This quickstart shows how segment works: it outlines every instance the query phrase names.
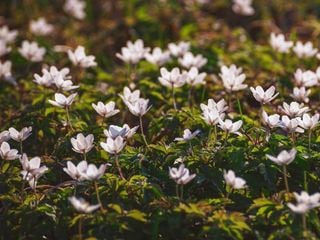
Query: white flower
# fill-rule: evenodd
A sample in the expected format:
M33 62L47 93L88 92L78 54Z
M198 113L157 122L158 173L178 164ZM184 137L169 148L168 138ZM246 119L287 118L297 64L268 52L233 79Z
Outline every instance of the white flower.
M5 77L3 78L7 78L11 76L12 76L11 71L12 64L11 61L6 61L2 63L0 60L0 78Z
M169 61L170 61L170 52L166 50L167 51L163 51L158 47L157 47L153 49L152 53L147 52L145 55L145 59L149 62L153 64L158 66L162 66L163 65Z
M126 47L122 47L121 49L121 53L117 53L116 56L126 63L133 64L137 64L140 60L144 58L146 54L150 51L150 48L145 48L144 46L144 42L140 39L139 39L134 42L128 41Z
M313 46L312 42L308 42L304 44L301 42L299 40L293 48L293 50L298 57L301 58L309 58L315 56L317 54L318 50L317 48L313 48Z
M252 0L233 0L232 10L236 13L241 15L248 16L253 15L255 12L254 8L252 6Z
M124 147L125 147L126 143L123 137L119 136L114 139L110 137L107 138L106 142L101 142L100 144L103 149L107 152L111 154L117 154L121 152Z
M203 112L205 111L212 110L216 110L220 113L224 113L228 108L226 101L223 99L219 100L221 101L216 102L212 99L208 99L208 104L200 104L200 106Z
M45 166L41 166L40 168L41 160L39 157L32 158L31 160L28 160L28 158L26 154L23 154L22 158L20 160L23 170L21 172L23 179L24 180L28 181L31 188L34 189L36 188L37 182L37 180L49 169Z
M192 132L188 129L185 129L183 135L183 137L181 138L177 137L179 138L175 138L175 141L187 141L191 140L197 136L200 132L200 130L195 130L197 131Z
M220 113L217 109L210 109L212 110L207 110L202 112L202 119L204 119L207 124L212 125L217 125L215 124L219 123L220 119L224 119L225 115L224 113Z
M36 42L30 42L26 40L22 42L22 46L18 50L23 57L32 62L38 62L42 61L46 52L46 49L42 47L39 47L38 43Z
M227 66L222 66L221 69L221 73L219 74L223 82L223 84L227 91L238 91L247 88L247 84L243 84L244 81L246 77L246 75L242 73L242 68L238 68L234 65L232 65L228 68Z
M85 137L82 133L78 133L80 134L77 134L76 138L71 138L71 143L73 147L72 150L78 153L85 154L89 152L94 146L93 141L94 143L94 136L91 134L90 134Z
M169 43L168 46L169 50L172 55L177 57L182 56L187 52L189 51L190 47L190 43L188 42L184 42L182 41L177 44L173 43Z
M293 42L291 41L287 41L285 40L285 36L283 34L279 34L271 33L270 40L270 44L274 50L275 50L281 53L287 53L289 52L291 47L293 46Z
M246 187L246 181L238 176L237 178L234 172L235 171L229 170L226 172L224 169L224 177L226 184L230 186L231 188L236 189L241 189Z
M140 117L144 115L148 112L151 107L150 105L148 108L149 99L139 98L138 100L133 103L127 102L125 102L127 106L128 107L130 112L134 115Z
M190 52L188 52L184 54L183 57L178 59L179 64L185 68L190 69L191 67L195 67L199 69L204 66L207 62L208 60L205 58L200 54L198 54L195 56Z
M309 114L303 114L302 118L300 118L298 119L299 123L300 126L305 129L312 129L316 127L318 125L319 121L319 117L320 115L318 114L316 114L311 117L310 116Z
M262 120L263 124L270 128L271 129L279 126L280 122L280 115L278 114L273 114L268 116L268 115L263 109L262 114Z
M188 183L196 177L196 174L192 174L190 175L189 169L185 168L184 164L182 164L178 167L180 168L170 168L169 166L169 174L170 178L172 178L177 184L184 185Z
M11 43L14 42L18 34L18 31L14 30L9 30L8 26L2 26L4 27L0 27L0 40L1 40L7 43Z
M105 104L101 101L97 103L97 105L93 103L92 102L92 106L99 115L105 118L108 118L115 115L121 111L119 109L115 109L115 102L111 101L109 103Z
M318 78L315 72L309 70L305 71L300 70L302 69L297 69L295 73L294 74L294 82L296 86L301 87L311 87L317 85L318 81Z
M180 74L180 69L178 68L174 68L170 71L169 71L164 67L160 69L161 76L158 78L160 82L163 86L174 88L176 88L180 87L184 85L187 79L188 75L185 73Z
M288 165L295 159L297 151L294 148L289 151L284 150L279 153L277 157L272 156L267 154L266 157L275 163L281 166L286 165Z
M48 35L53 32L54 27L53 26L52 24L47 23L46 19L42 17L36 20L32 20L30 23L30 31L35 34L40 36L44 36Z
M94 181L97 180L102 177L105 172L106 168L107 165L105 164L100 165L100 167L98 168L93 164L89 164L87 168L86 168L84 172L80 172L85 179L90 181Z
M304 131L303 129L299 127L299 122L298 118L295 118L291 119L287 116L285 115L281 117L281 120L279 126L289 133L300 132L298 133L303 133Z
M11 149L9 144L8 143L4 141L4 143L3 141L0 147L0 155L3 160L14 160L18 158L19 158L18 150L14 149Z
M281 111L290 117L298 117L307 112L310 110L308 107L304 107L304 104L302 103L300 104L296 102L292 102L289 104L288 104L285 102L284 101L282 109L280 106Z
M65 80L62 75L59 75L59 76L55 78L55 84L58 89L64 91L69 91L79 88L79 86L77 85L73 85L73 82L70 80Z
M66 0L66 1L63 7L64 11L72 16L77 19L81 20L85 18L85 1L79 0Z
M132 104L136 102L136 101L140 99L140 90L136 90L131 92L130 88L126 87L124 87L123 94L124 95L119 94L119 95L125 103L128 102Z
M300 195L298 193L294 192L294 195L297 202L297 205L293 205L292 203L288 203L287 206L294 212L298 214L305 214L310 210L320 205L320 193L316 193L312 195L309 195L307 192L303 191L302 191Z
M0 57L3 56L11 51L11 47L7 46L7 43L3 40L0 39Z
M309 88L307 91L305 87L299 87L301 88L295 87L294 86L293 92L294 93L289 95L294 98L294 100L301 102L309 103L307 102L309 102L309 98L308 97L311 92L311 91Z
M51 104L58 107L63 108L68 108L72 104L74 100L77 95L77 93L71 94L71 95L67 97L64 95L60 93L55 93L55 100L48 100L50 104Z
M74 196L68 198L70 202L77 211L83 213L87 213L87 214L92 212L98 209L100 206L99 204L95 205L91 205L87 202L84 199L80 198L79 199Z
M82 67L83 68L87 68L97 66L97 64L95 61L95 56L91 55L87 56L85 53L85 48L82 46L78 46L75 50L74 52L70 50L68 50L68 56L73 65Z
M27 139L32 133L32 128L31 126L29 127L24 127L24 128L20 130L20 132L18 131L14 128L13 127L9 128L10 137L14 140L18 142L21 142Z
M42 71L42 77L38 74L34 74L34 82L40 85L46 86L49 87L53 85L57 86L56 87L65 91L71 90L80 87L78 86L73 86L73 84L71 81L67 81L71 79L71 76L67 75L71 72L69 68L63 68L59 71L55 66L51 66L49 69L43 68Z
M255 99L262 104L265 104L270 102L277 97L279 93L275 93L275 87L273 86L269 87L265 92L261 86L257 86L256 88L250 87L250 89Z
M70 161L67 162L67 168L63 168L64 171L73 179L77 181L81 181L85 180L85 176L84 178L83 173L85 173L87 169L88 165L87 161L83 160L76 166Z
M233 133L239 135L241 135L242 134L238 131L241 127L243 123L242 120L239 120L233 123L232 120L228 119L224 120L224 122L221 118L219 121L219 127L223 130L229 133Z
M193 67L187 72L183 72L187 74L187 77L186 82L191 86L202 85L206 83L205 80L204 80L207 74L205 73L199 73L199 72L198 68L194 67Z
M10 138L10 134L9 131L5 130L5 131L0 132L0 144L3 142L10 140L11 136Z
M104 134L109 138L115 139L119 136L120 136L125 139L128 139L132 137L136 132L139 126L134 126L136 127L131 128L126 124L125 123L122 127L114 125L110 125L108 130L104 130Z

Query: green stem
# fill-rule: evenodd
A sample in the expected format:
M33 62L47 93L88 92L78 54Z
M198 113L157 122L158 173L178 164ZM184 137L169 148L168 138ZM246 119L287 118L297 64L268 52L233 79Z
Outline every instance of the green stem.
M88 154L84 153L83 154L84 159L86 162L87 158L86 155Z
M304 232L308 231L307 230L307 229L306 214L302 214L302 224Z
M283 175L285 184L286 192L289 193L290 191L289 190L289 186L287 176L287 170L286 165L283 165Z
M176 195L179 199L180 198L179 193L179 186L180 185L176 184Z
M174 109L177 111L177 107L175 97L174 85L172 83L172 90L171 88L172 92L172 97Z
M23 154L23 144L21 140L20 143L20 153Z
M309 129L308 134L308 145L309 155L311 152L311 143L312 131L313 130Z
M144 130L142 120L142 116L139 116L140 128L141 134L144 142L147 148L149 148L148 142L147 142L145 134L144 135Z
M119 173L121 179L124 180L126 179L124 177L119 163L118 154L116 154L115 157L115 163Z
M241 117L241 119L243 119L243 115L240 101L238 95L237 97L237 101L238 109L240 113Z
M104 210L100 197L98 185L97 181L94 181L94 185L97 197L97 200L100 206L101 211L104 212Z
M70 121L69 108L68 107L64 108L66 109L67 122L67 126L70 127L70 128L73 133L74 130L72 126L71 119Z

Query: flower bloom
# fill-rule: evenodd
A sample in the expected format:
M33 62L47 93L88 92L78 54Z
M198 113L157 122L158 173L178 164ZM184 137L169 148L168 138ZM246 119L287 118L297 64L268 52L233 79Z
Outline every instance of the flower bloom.
M205 58L200 54L196 55L196 56L191 53L192 52L188 52L184 54L183 57L179 58L178 60L179 64L185 68L190 69L191 67L195 67L199 69L204 66L207 62L208 60Z
M307 42L304 44L301 42L299 40L293 48L293 50L298 57L301 58L309 58L315 56L317 54L318 50L317 48L313 48L313 46L312 42Z
M6 61L2 63L0 60L0 78L7 78L11 76L12 76L12 75L11 71L12 65L11 61Z
M31 126L29 127L25 127L23 128L19 131L18 131L14 128L13 127L9 128L10 137L14 140L18 142L21 142L27 139L32 133L32 128Z
M320 115L318 114L316 114L311 117L310 116L309 114L303 114L302 118L300 118L298 119L299 123L299 125L303 128L307 130L307 129L311 129L310 130L315 128L319 123L319 117Z
M67 108L71 106L74 100L77 95L77 93L71 94L71 95L67 97L64 95L60 93L55 93L55 100L48 100L50 104L51 104L58 107L63 108Z
M288 115L290 117L298 117L307 112L310 110L309 107L304 107L304 104L302 103L300 104L296 102L292 102L289 104L288 104L285 102L284 101L282 109L280 106L280 108L284 114Z
M170 71L169 71L164 67L160 69L161 76L158 78L160 83L164 86L173 88L177 88L183 86L185 83L187 79L188 75L185 73L180 73L180 69L178 68L174 68Z
M0 132L0 144L3 142L10 140L11 136L10 138L10 134L9 131L5 130L5 131Z
M85 137L82 133L78 133L80 134L77 134L76 138L71 138L71 143L73 147L72 150L78 153L85 154L89 152L94 146L93 142L94 140L94 136L91 134L90 134Z
M107 138L106 142L101 142L100 144L103 149L107 152L115 155L121 152L124 147L125 147L126 143L123 137L121 136L119 136L114 139L110 137Z
M268 115L263 109L262 114L262 122L263 124L271 129L272 129L279 126L280 122L280 116L281 115L277 114Z
M128 139L132 137L136 132L139 126L134 126L136 127L131 128L126 124L125 123L122 127L114 125L110 125L108 130L104 130L104 134L109 138L115 139L119 136L120 136L125 139Z
M183 135L183 137L181 138L177 137L179 138L175 138L175 141L187 141L191 140L197 136L200 132L200 130L195 130L197 131L192 132L188 129L185 129Z
M85 180L85 177L83 175L86 171L88 166L87 161L83 160L76 166L70 161L67 162L67 168L63 168L64 172L65 172L73 179L77 181L81 181Z
M105 172L106 168L107 165L105 164L100 165L100 167L98 168L93 164L89 164L87 168L86 168L84 172L80 172L85 179L91 181L95 181L102 177Z
M177 57L182 56L187 52L189 51L190 47L190 43L188 42L184 42L182 41L177 44L173 43L169 43L168 46L170 52L173 56Z
M18 31L16 30L12 30L10 31L8 27L9 26L3 26L1 27L0 28L0 40L1 40L8 44L9 43L10 43L14 42L18 34Z
M81 20L85 18L85 1L79 0L66 0L66 1L63 7L64 11L73 17L77 19Z
M99 102L96 104L92 103L92 106L99 115L105 118L108 118L115 115L121 111L117 109L115 109L115 102L111 101L109 103L105 104L103 102Z
M11 51L11 47L7 46L7 43L3 40L0 39L0 57L5 55Z
M20 155L18 154L18 150L14 149L11 149L9 144L5 141L1 143L0 150L0 157L4 160L14 160L18 158L19 158Z
M140 100L140 90L131 91L130 88L126 87L124 87L123 94L124 95L119 94L119 95L121 98L125 103L127 102L132 104L136 102L139 98Z
M71 86L73 85L71 81L70 82L70 83L66 81L71 79L71 76L67 75L71 72L69 68L63 68L59 71L55 66L51 66L51 67L47 69L45 68L42 69L42 77L38 74L34 74L34 79L33 81L38 84L41 85L48 87L53 86L51 85L56 85L56 87L65 91L71 90L78 87L79 86ZM62 79L63 81L60 80Z
M224 86L226 90L230 92L234 91L238 91L247 88L247 84L243 84L244 81L246 77L246 75L242 73L242 68L238 68L234 65L232 65L228 68L227 66L222 66L220 71L222 72L219 74L222 80Z
M205 80L204 80L207 74L205 73L199 73L199 72L198 68L194 67L193 67L187 72L183 72L187 74L186 83L190 85L191 86L201 85L205 84Z
M134 42L128 41L126 47L122 47L121 49L121 53L117 53L116 56L117 57L126 63L132 64L136 64L145 57L145 56L150 50L150 48L145 48L144 46L144 42L140 39L139 39Z
M261 86L257 86L256 88L250 87L250 89L255 99L262 104L265 104L270 102L277 97L279 93L275 93L275 87L273 86L269 87L265 92Z
M310 195L306 192L304 191L303 190L299 196L299 194L295 192L293 193L295 197L296 201L296 205L289 203L287 205L294 213L301 214L305 214L310 210L319 206L320 204L320 193L317 193Z
M85 48L82 46L78 46L75 50L75 51L68 50L68 56L70 60L75 66L79 66L82 68L87 68L97 66L97 64L95 61L95 56L91 55L87 56L85 53Z
M249 16L254 14L255 12L254 8L252 6L252 0L233 0L232 10L236 13L240 15Z
M22 42L22 45L18 50L21 55L28 60L32 62L38 62L42 61L46 52L46 49L42 47L39 47L38 43L36 42L30 42L26 40Z
M148 112L151 107L150 105L148 108L149 99L139 98L136 102L132 103L128 102L126 102L127 107L128 107L130 112L134 115L140 117L144 115Z
M279 34L271 33L270 38L270 44L274 50L275 50L281 53L287 53L289 52L291 47L293 46L293 42L291 41L287 41L285 40L285 36L283 34Z
M169 61L170 61L170 52L168 50L164 51L163 51L159 48L157 47L153 49L151 53L147 52L146 54L145 52L145 59L149 62L153 64L158 66L162 66L163 65Z
M188 183L196 177L196 174L191 174L190 176L190 172L189 169L185 168L185 166L186 165L182 164L178 167L180 168L170 168L169 166L169 174L170 178L174 180L177 184L182 185L184 185Z
M202 111L202 117L208 125L216 125L218 122L219 124L219 119L224 119L225 115L225 112L228 108L227 104L224 99L223 99L216 103L213 99L208 99L208 104L200 104L200 107Z
M233 133L239 135L241 135L242 134L238 131L241 127L243 123L242 120L239 120L233 123L232 120L228 119L224 120L224 122L221 118L219 121L219 126L220 128L228 133Z
M309 102L309 98L308 97L311 92L311 91L309 88L307 91L305 87L299 87L301 88L295 87L294 86L293 93L289 95L295 100L299 102L303 102L307 103Z
M91 205L83 199L81 198L77 198L74 196L68 198L73 207L79 212L82 213L87 213L87 214L92 212L98 209L100 206L99 204L95 205Z
M294 74L294 82L297 87L311 87L317 85L318 81L318 78L315 72L309 70L305 71L300 70L302 69L297 69L295 73Z
M224 177L226 184L230 186L231 188L236 189L241 189L246 187L246 181L238 176L237 178L234 172L235 171L230 170L226 171L224 169Z
M295 159L297 151L294 148L289 151L284 150L279 153L277 157L272 156L267 154L266 157L275 163L281 166L284 165L288 165Z
M44 36L48 35L53 32L54 28L52 24L47 23L46 19L41 17L42 18L40 18L36 20L32 20L30 23L30 31L35 34L40 36Z
M305 131L300 127L299 126L299 122L298 118L295 118L291 119L287 116L285 115L281 117L281 122L280 120L279 126L285 130L286 132L291 133L297 132L302 133Z

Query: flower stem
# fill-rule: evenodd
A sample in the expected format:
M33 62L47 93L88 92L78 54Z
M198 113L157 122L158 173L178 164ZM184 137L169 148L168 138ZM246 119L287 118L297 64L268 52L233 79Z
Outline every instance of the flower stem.
M84 239L82 237L82 217L80 217L79 220L78 224L78 228L79 240L80 240Z
M70 127L70 128L73 133L74 130L72 126L72 124L70 120L69 109L68 107L64 108L66 109L67 122L67 126Z
M20 143L20 153L23 154L23 145L22 141L18 142Z
M180 200L183 200L183 194L184 192L183 185L181 185L181 191Z
M302 214L302 221L303 231L307 231L307 225L306 218L306 214Z
M188 97L189 107L191 108L193 104L193 100L192 102L193 98L193 88L191 85L188 92Z
M289 193L290 191L289 190L289 186L287 176L287 170L286 165L283 165L283 175L285 184L286 192Z
M100 206L101 211L104 212L104 210L100 197L98 185L97 181L94 181L94 185L97 197L97 200Z
M180 185L176 184L176 195L179 199L180 198L179 193L179 186Z
M116 153L115 158L115 163L119 173L121 179L124 180L125 180L125 179L122 172L119 162L118 156Z
M146 137L144 133L143 123L142 120L142 116L139 116L140 128L141 134L144 142L147 148L149 148L148 141L147 143Z
M172 97L174 109L177 111L177 108L175 96L174 86L172 83Z
M85 162L87 160L86 153L84 153L83 155Z
M240 101L239 97L237 95L237 101L238 109L240 113L241 117L241 119L243 119L243 115Z
M309 129L308 134L308 145L309 155L311 151L311 141L312 133L311 129Z

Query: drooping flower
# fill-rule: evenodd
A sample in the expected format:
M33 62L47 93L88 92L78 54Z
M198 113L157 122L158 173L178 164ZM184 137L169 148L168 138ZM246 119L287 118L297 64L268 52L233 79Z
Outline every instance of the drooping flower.
M31 126L29 127L25 127L23 128L19 131L18 131L14 128L13 127L9 128L10 137L14 140L18 142L21 142L27 139L32 133L32 128Z
M92 106L99 115L105 118L108 118L115 115L121 111L119 109L115 109L115 102L111 101L109 103L105 104L101 101L96 104L92 103Z
M197 136L200 132L200 130L195 130L197 131L192 132L188 129L185 129L183 135L183 137L181 138L179 137L175 138L175 141L187 141L191 140Z
M78 46L75 50L75 51L68 50L68 56L73 65L78 66L82 68L87 68L97 66L97 64L95 61L95 56L91 55L87 56L85 53L85 48L82 46Z
M283 34L279 34L271 33L270 38L270 44L274 50L275 50L281 53L288 53L293 45L293 42L291 41L286 41L285 36Z
M53 25L48 23L47 22L45 18L42 17L36 20L32 20L30 23L30 31L35 34L40 36L44 36L48 35L52 33L54 29Z
M293 50L298 57L301 58L309 58L315 56L317 54L318 50L317 48L314 48L312 42L306 42L304 45L302 42L298 41L293 48Z
M78 153L85 154L89 152L94 146L93 141L94 143L94 136L91 134L90 134L85 137L82 133L78 133L80 134L77 134L76 138L71 138L71 143L73 147L72 150Z
M223 66L221 68L221 73L219 74L223 82L223 84L227 91L231 92L234 91L238 91L247 88L247 84L243 84L244 80L246 79L246 75L243 73L242 72L242 68L238 68L234 65L229 66L231 67Z
M238 135L242 135L241 134L239 131L243 123L243 121L241 120L239 120L233 123L232 120L228 119L224 120L224 122L221 118L219 121L219 125L218 125L220 128L228 133L233 133Z
M296 156L297 150L293 148L289 151L284 150L280 152L277 156L277 157L272 156L268 154L265 156L269 159L275 163L281 166L284 165L288 165L294 160Z
M107 152L115 155L121 152L124 147L125 147L126 143L123 137L121 136L119 136L114 139L110 137L107 138L106 142L100 142L101 147Z
M185 73L180 73L180 69L178 68L174 68L170 71L169 71L164 67L160 69L161 76L158 78L160 83L164 86L173 88L177 88L183 86L185 83L188 77L189 76Z
M70 197L69 196L69 200L73 207L79 212L89 214L87 213L91 213L96 210L100 207L100 204L95 205L91 205L82 198L77 198L74 196Z
M188 168L186 168L184 164L182 164L178 167L180 168L169 167L169 174L170 178L174 180L177 184L182 185L184 185L188 183L196 177L196 174L191 174L190 176L190 172Z
M182 41L176 44L174 43L169 43L168 46L170 52L173 56L178 57L182 56L187 52L188 52L190 48L190 43L188 42L184 42Z
M246 187L246 181L238 176L237 178L234 172L235 171L230 170L226 171L224 169L224 177L226 184L230 186L231 188L236 189L241 189Z
M3 141L1 144L0 149L0 157L4 160L14 160L18 158L19 158L20 155L18 154L18 150L14 149L11 149L9 144L7 142Z
M255 12L254 8L252 6L252 0L233 0L232 10L236 13L240 15L249 16L253 15Z
M157 47L153 49L151 53L147 52L145 55L145 59L149 62L155 65L160 66L164 65L165 64L169 61L170 61L170 52L168 50L164 51L163 51L159 48Z
M83 175L86 171L88 167L88 165L87 161L83 160L76 166L70 161L67 162L67 168L63 168L64 171L73 179L77 181L81 181L85 180L85 177Z
M275 87L273 86L269 87L265 92L261 86L257 86L256 88L250 87L250 89L255 99L262 104L265 104L270 102L277 97L279 93L275 93Z
M42 47L39 47L38 43L36 42L30 42L26 40L22 42L22 46L18 50L23 57L32 62L38 62L42 61L46 52L46 49Z
M128 139L132 137L136 132L139 126L134 126L136 127L131 128L126 124L125 123L122 127L114 125L110 125L108 130L104 130L104 134L109 138L115 139L119 136L120 136L125 139Z
M81 20L85 18L85 1L81 0L66 0L66 1L63 7L64 11L73 17L77 19Z
M126 63L131 64L136 64L145 57L145 56L150 50L150 48L146 48L145 49L143 40L139 39L134 42L128 41L126 47L122 47L121 49L121 53L117 53L116 56L120 59Z
M67 108L71 106L74 100L77 95L77 93L71 94L71 95L67 97L64 95L60 93L55 93L55 100L48 100L50 104L51 104L58 107L63 108Z
M191 67L195 67L198 69L199 69L204 66L207 62L208 60L201 55L202 54L197 54L196 56L191 53L192 52L188 52L184 54L183 57L179 58L178 60L179 64L185 68L190 69Z

